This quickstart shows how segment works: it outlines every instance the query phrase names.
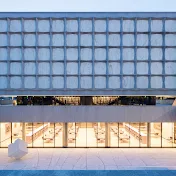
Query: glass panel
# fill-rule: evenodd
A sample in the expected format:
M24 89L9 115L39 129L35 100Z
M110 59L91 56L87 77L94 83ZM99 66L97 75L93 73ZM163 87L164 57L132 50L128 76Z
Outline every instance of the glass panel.
M87 145L87 124L85 123L76 123L76 129L75 127L76 133L76 147L86 147Z
M142 123L144 122L140 123L140 147L147 147L147 142L148 134L147 130L148 126L147 128L147 123Z
M67 134L68 138L68 147L75 147L76 145L76 132L77 134L76 129L76 124L74 123L68 123L68 136ZM79 130L78 128L77 132Z
M97 147L97 140L96 133L97 135L98 124L96 123L87 123L87 147Z
M12 123L12 143L15 142L16 139L22 139L22 123L18 123L14 122L16 123Z
M63 123L55 123L55 147L63 147Z
M54 147L55 134L54 127L54 123L44 123L44 127L46 125L48 125L48 127L45 131L44 129L43 143L44 141L44 147Z
M130 140L130 147L139 147L140 132L139 129L139 123L131 123L129 124L130 125L126 124L126 128L129 130Z
M25 128L26 134L26 142L28 143L28 147L32 147L32 140L33 128L33 124L31 123L25 123L26 130Z
M174 132L174 123L171 123L165 122L163 123L162 124L162 147L172 147L174 142L173 134Z
M11 123L1 123L0 125L1 139L0 137L1 143L1 147L8 147L8 146L11 142Z
M129 123L119 123L119 135L118 133L119 139L119 147L129 147L130 141L129 127Z
M151 147L161 147L161 123L150 123L150 133Z
M45 132L48 128L48 124L39 123L37 122L38 123L33 123L33 134L32 132L33 140L33 147L43 147L43 138L44 130Z
M110 139L110 147L118 147L119 146L118 143L119 143L118 140L118 123L109 123L110 131L110 136L109 134L110 138L109 141Z
M98 122L98 133L97 137L98 147L105 147L105 123L101 122Z

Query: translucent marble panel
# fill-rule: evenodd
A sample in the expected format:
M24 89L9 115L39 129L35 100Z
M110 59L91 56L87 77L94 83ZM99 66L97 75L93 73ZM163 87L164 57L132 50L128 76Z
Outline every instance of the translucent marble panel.
M21 32L22 29L21 22L20 20L11 20L10 23L10 31L13 32Z
M50 88L50 77L45 76L42 76L38 77L38 87L43 89L47 89Z
M95 20L95 32L106 32L106 20Z
M123 20L123 31L126 32L134 32L134 20Z
M123 74L134 74L134 63L130 63L126 62L127 63L123 63Z
M120 46L120 35L116 34L110 34L109 37L109 46Z
M11 48L10 51L10 60L21 60L22 58L22 52L20 48Z
M162 63L158 62L155 62L151 63L151 74L162 74Z
M28 77L24 77L24 88L31 89L35 88L36 86L36 78L32 76L26 76Z
M5 20L0 20L0 32L6 32L7 30L7 21Z
M35 60L36 56L36 53L35 49L31 48L25 48L24 51L24 59L27 60Z
M82 76L81 79L81 88L88 89L92 88L92 77L86 76Z
M166 20L165 23L165 31L168 32L176 32L176 20Z
M24 65L24 74L32 75L36 74L36 66L34 62L25 62Z
M166 48L165 51L165 59L168 60L176 60L176 49L174 48Z
M63 46L64 44L64 35L62 34L53 34L52 41L52 45L55 46Z
M137 51L137 60L148 60L148 49L144 48L138 48Z
M78 21L76 20L67 20L66 23L66 28L67 32L77 32L78 30Z
M137 46L148 46L148 35L146 34L138 34L137 37Z
M67 78L67 88L73 89L78 88L78 77L72 76L68 77Z
M165 77L165 87L167 88L171 88L175 89L176 87L176 76L169 76Z
M130 76L124 76L123 79L122 84L124 89L125 88L134 88L134 77Z
M161 48L152 48L151 51L151 60L162 60L163 54L163 52Z
M95 56L95 60L106 60L106 49L101 48L97 48L96 50L95 48L95 54L94 52Z
M74 34L68 34L66 40L67 46L78 46L78 35Z
M59 89L64 88L64 77L57 76L52 78L52 82L53 88L61 88Z
M144 62L138 62L137 65L137 74L148 74L148 63Z
M12 76L14 77L10 77L10 87L15 89L20 88L22 87L22 83L21 78L20 76Z
M81 20L80 24L81 32L91 32L92 30L92 21L90 20Z
M100 89L106 88L106 77L102 76L97 76L93 79L96 79L94 80L95 88Z
M151 45L154 46L162 46L162 35L160 34L152 34L151 37Z
M81 49L81 60L92 60L92 49L88 48L85 48Z
M120 60L120 49L116 48L111 48L110 50L109 48L108 56L109 58L107 59L112 60Z
M78 63L72 62L67 63L67 64L66 68L67 66L66 71L68 75L73 74L78 74Z
M0 62L0 75L4 75L7 74L7 63L5 62Z
M124 34L123 37L123 46L134 46L134 35L130 34Z
M83 75L88 74L92 74L92 63L90 62L85 62L81 63L81 74Z
M168 46L176 46L176 35L174 34L166 34L165 37L165 45Z
M7 55L8 57L7 50L6 48L0 48L0 60L7 60Z
M109 74L120 74L120 63L113 62L109 62L108 66L109 68L108 67L109 70Z
M0 46L7 46L7 35L5 34L0 34Z
M0 81L1 85L0 83L0 89L4 89L7 88L7 77L3 76L0 76Z
M50 36L47 34L39 34L38 37L38 45L41 46L49 46L50 44Z
M116 89L116 88L120 88L120 77L114 76L110 76L109 79L109 88Z
M137 88L148 88L148 77L140 76L141 77L137 77Z
M38 51L38 59L41 60L50 60L50 49L43 48L39 48Z
M78 50L73 48L71 48L67 49L67 53L66 51L67 55L67 60L78 60Z
M152 76L151 79L151 88L162 88L162 83L163 85L162 78L163 77L158 76Z
M38 73L41 75L50 74L50 64L49 63L41 62L39 63L38 64Z
M109 32L119 32L120 30L120 20L109 20Z
M88 34L81 34L81 46L92 46L92 35Z
M27 32L35 32L36 29L35 24L35 20L24 20L24 31Z
M38 31L41 32L49 32L50 30L50 21L48 20L38 20Z
M52 31L55 32L63 32L64 30L64 21L62 20L53 20L52 23Z
M52 70L53 74L64 74L64 63L58 62L54 62L52 65Z
M96 62L94 66L95 72L95 74L106 74L106 63L98 62Z
M55 60L64 60L64 49L57 48L53 48L52 55L52 59Z
M124 48L123 51L123 60L134 60L134 49L128 48Z
M11 34L10 37L10 45L13 46L21 46L22 44L22 39L20 34Z
M25 34L24 37L24 45L27 46L35 46L36 44L36 36L33 34Z
M148 21L146 20L137 20L137 31L140 32L148 32Z
M162 20L152 20L151 23L151 31L154 32L162 32L163 28Z
M102 34L95 34L95 38L94 43L95 46L106 46L106 35Z
M22 68L21 67L21 63L16 62L12 62L10 65L10 73L13 74L21 74Z
M175 74L176 76L176 63L174 62L166 62L165 65L165 74Z

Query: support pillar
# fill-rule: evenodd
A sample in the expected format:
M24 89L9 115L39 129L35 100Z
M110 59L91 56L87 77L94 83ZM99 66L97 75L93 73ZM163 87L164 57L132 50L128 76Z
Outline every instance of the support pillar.
M22 126L22 140L26 141L26 125L23 121Z
M147 123L147 147L150 147L151 145L151 123Z
M110 136L109 123L106 122L105 125L105 147L110 147Z
M67 134L68 128L68 123L63 123L63 147L67 147L68 141L68 132Z

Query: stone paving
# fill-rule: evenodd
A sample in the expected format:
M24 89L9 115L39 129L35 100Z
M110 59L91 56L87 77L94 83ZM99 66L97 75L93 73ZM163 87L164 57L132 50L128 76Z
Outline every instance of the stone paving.
M0 149L0 170L176 170L176 148L157 148L148 149L136 148L126 148L121 149L113 148L44 148L35 148L29 149L29 153L26 156L19 160L12 159L7 156L8 149Z

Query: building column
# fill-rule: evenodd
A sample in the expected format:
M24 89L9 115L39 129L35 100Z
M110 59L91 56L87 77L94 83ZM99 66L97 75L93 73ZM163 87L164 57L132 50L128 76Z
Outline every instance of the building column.
M147 123L147 147L150 147L151 145L151 123Z
M110 136L109 123L106 122L105 125L105 147L110 147Z
M22 140L26 141L26 125L23 121L22 126Z
M68 123L63 123L63 147L67 147L68 137Z

